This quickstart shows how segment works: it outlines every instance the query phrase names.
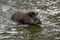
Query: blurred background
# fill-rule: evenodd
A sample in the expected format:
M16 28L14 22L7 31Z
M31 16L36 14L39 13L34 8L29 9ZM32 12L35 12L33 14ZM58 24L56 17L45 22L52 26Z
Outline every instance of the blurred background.
M0 40L60 40L60 0L0 0ZM35 26L31 25L19 25L11 20L10 18L13 13L17 11L27 12L31 11L38 12L39 13L38 17L41 19L42 23L42 25L33 25Z

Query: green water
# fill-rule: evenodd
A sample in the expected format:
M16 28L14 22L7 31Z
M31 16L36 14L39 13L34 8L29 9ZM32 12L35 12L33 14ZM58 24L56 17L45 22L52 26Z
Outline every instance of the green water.
M60 40L60 0L0 0L0 40ZM42 25L19 25L14 22L10 20L10 16L15 12L17 12L15 11L19 10L23 12L27 12L32 11L38 12L39 16L38 14L38 18L40 18L42 22Z

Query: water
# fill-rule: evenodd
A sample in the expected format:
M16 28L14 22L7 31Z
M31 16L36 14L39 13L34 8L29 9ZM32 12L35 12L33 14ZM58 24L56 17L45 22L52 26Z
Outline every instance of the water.
M60 0L0 0L0 40L60 40ZM11 20L10 18L13 13L17 11L18 10L24 12L34 11L39 13L39 15L37 17L41 19L42 23L42 25L19 25L16 23L12 21Z

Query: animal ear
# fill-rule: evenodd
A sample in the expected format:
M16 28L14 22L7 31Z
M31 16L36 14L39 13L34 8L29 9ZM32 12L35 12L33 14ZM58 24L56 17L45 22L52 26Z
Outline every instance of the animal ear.
M29 17L33 17L33 15L29 14L28 15Z
M31 17L35 16L35 12L28 12L27 14Z

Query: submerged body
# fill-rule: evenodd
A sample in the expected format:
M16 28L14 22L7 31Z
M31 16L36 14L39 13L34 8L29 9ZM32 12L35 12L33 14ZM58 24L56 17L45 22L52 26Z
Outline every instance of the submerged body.
M13 14L11 18L12 20L22 24L42 24L40 20L41 19L38 19L36 14L34 13L36 12L31 12L25 13L21 12L17 12Z

